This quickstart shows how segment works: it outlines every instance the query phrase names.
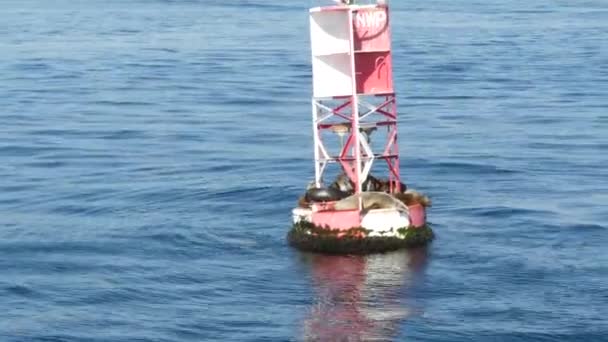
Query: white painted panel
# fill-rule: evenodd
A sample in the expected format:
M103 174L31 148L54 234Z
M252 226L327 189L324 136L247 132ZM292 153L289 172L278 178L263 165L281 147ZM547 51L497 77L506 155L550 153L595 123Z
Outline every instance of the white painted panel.
M350 51L350 39L348 15L348 11L325 11L321 12L312 12L310 15L310 25L312 54L316 56L340 53L345 53Z
M385 232L383 236L393 236L397 235L396 229L405 227L409 227L410 223L409 217L407 213L403 213L392 209L377 209L375 210L370 210L363 216L361 224L364 228L371 230L370 236L382 236L381 232ZM391 233L386 232L393 228L393 232Z
M333 55L318 57L313 57L312 61L313 73L313 92L315 97L321 97L344 96L352 94L351 70L350 61L350 55L346 54Z
M297 207L299 208L294 208L292 211L293 223L296 224L302 221L311 222L312 222L312 210L304 208L301 208Z

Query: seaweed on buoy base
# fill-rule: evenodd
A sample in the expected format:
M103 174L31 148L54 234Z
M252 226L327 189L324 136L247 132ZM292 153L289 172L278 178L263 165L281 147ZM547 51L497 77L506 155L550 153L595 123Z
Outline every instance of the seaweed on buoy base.
M421 227L405 227L397 229L398 236L366 236L367 230L361 227L356 227L346 231L319 227L309 222L301 221L293 225L287 235L287 239L290 245L300 250L304 251L327 254L367 254L387 252L405 248L410 248L424 246L431 242L435 236L433 231L428 224Z

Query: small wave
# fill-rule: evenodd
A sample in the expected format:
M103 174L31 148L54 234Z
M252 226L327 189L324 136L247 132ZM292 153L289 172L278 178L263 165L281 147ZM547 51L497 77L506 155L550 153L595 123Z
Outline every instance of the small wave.
M0 147L0 155L5 157L10 156L14 157L31 156L38 155L42 153L56 151L64 149L56 147L48 146L36 146L14 145L6 145Z
M501 206L496 206L492 207L485 207L461 208L456 210L462 213L467 212L477 217L490 217L500 219L512 217L531 216L552 214L552 212L543 210L532 209L526 208L520 208Z
M511 169L501 168L497 166L488 164L467 163L461 162L438 162L436 163L430 163L429 166L435 169L440 169L444 172L450 172L454 171L471 174L514 174L521 172L516 170Z
M132 244L117 240L107 241L97 239L95 240L71 241L60 241L46 242L42 241L30 242L25 241L15 242L5 242L0 244L1 250L5 253L17 256L21 255L30 256L37 254L66 254L89 255L116 255L129 250ZM86 263L82 265L86 268ZM35 263L32 265L40 265Z
M9 295L13 295L26 298L36 298L40 296L40 293L39 293L29 286L25 285L12 285L4 288L5 292Z
M135 101L122 101L102 100L98 100L90 102L90 104L97 105L107 106L128 107L132 107L151 106L155 105L155 104L151 102Z
M104 139L115 140L140 139L145 139L147 135L144 131L129 129L121 129L123 130L118 130L105 135L100 138ZM143 105L148 105L144 103L137 103L133 102L128 106L134 105L138 106Z
M594 231L608 231L608 226L604 225L596 224L575 224L573 225L569 225L568 227L573 230Z
M53 206L49 211L53 213L68 215L76 215L84 217L90 216L94 217L95 216L114 213L120 209L114 207L95 205L91 204L81 205L71 204L73 205L66 205Z

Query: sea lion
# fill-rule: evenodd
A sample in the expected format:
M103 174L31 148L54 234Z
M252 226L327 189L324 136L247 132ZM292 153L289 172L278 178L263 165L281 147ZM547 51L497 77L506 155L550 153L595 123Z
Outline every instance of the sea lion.
M379 179L370 174L362 184L362 191L367 192L382 192L391 193L390 188L390 181L386 180L386 181ZM344 174L340 174L334 182L330 187L334 187L346 193L354 194L354 183ZM405 192L407 189L407 185L400 181L400 192ZM393 189L393 193L397 193L396 189Z
M419 204L425 207L431 207L431 201L428 196L422 194L412 189L410 189L402 193L393 194L395 197L402 202L407 206L411 206Z
M362 210L383 209L392 209L409 214L409 209L405 204L393 196L384 192L363 192L359 194L355 194L335 202L334 206L336 210L354 210L358 208L360 198L362 202Z
M346 174L342 173L337 176L337 177L335 181L328 187L336 189L344 193L349 194L353 194L354 192L354 185L353 183Z

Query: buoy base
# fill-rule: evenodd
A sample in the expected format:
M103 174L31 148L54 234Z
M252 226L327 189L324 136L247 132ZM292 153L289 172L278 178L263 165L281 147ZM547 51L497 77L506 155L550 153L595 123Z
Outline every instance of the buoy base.
M389 236L366 236L366 229L361 227L357 228L352 228L347 231L343 230L324 228L318 227L307 221L299 221L293 225L292 229L287 233L287 239L290 245L300 250L304 251L327 254L367 254L387 252L405 248L410 248L424 246L431 242L434 238L434 234L428 223L421 227L407 227L396 229L396 234Z

